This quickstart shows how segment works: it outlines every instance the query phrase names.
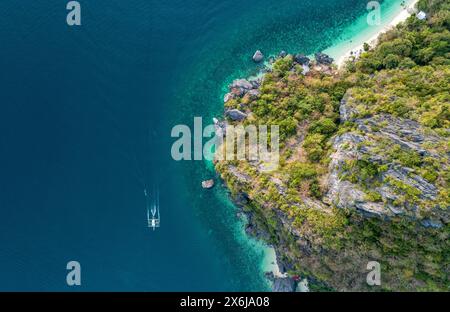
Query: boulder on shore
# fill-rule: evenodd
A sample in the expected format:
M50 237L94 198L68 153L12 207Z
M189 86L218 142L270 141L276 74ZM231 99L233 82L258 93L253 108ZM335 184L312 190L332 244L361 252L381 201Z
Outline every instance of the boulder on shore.
M258 63L262 61L264 58L264 57L263 53L259 50L258 50L254 53L253 58L253 60Z
M315 54L315 58L317 62L317 63L321 64L330 65L333 63L334 59L326 54L320 52Z
M202 187L205 189L209 189L213 187L214 185L214 180L212 179L208 180L206 180L202 182Z
M233 82L230 86L231 89L235 88L239 88L244 90L245 91L252 89L253 89L253 84L246 79L237 79L233 81Z
M229 110L225 113L227 117L234 121L240 121L244 120L247 116L248 115L244 113L237 109L232 109L230 110Z
M301 65L306 65L308 66L310 62L310 59L306 56L303 54L296 54L294 58L296 62L300 64Z
M226 94L225 93L224 99L224 103L228 103L227 102L235 97L235 94L234 94L230 92Z
M279 53L278 57L281 58L283 58L287 56L287 52L283 50Z
M262 78L260 77L256 77L251 79L248 81L252 84L253 88L254 89L258 89L260 86L262 82Z

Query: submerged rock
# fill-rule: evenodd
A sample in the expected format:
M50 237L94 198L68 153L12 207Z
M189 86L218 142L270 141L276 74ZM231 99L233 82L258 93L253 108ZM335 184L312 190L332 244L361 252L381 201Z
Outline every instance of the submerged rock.
M253 60L258 63L262 61L264 58L264 57L263 53L259 50L258 50L254 53L253 58Z

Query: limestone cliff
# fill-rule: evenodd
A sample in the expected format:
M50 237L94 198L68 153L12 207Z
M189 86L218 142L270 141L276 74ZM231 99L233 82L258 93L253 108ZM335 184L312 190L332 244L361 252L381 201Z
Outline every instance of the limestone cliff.
M256 235L275 246L280 261L290 274L309 278L312 290L450 290L449 195L450 170L449 166L450 106L450 10L448 2L437 0L420 0L418 7L428 13L427 21L411 17L407 22L381 37L379 45L362 55L360 59L349 62L345 70L338 72L323 54L306 65L297 56L282 54L262 78L237 81L230 86L230 92L224 97L227 122L217 122L221 133L226 134L227 125L280 124L281 155L278 169L269 173L262 170L262 161L217 160L216 166L239 206L249 215L248 233ZM371 260L381 263L381 286L372 287L366 283L367 265Z

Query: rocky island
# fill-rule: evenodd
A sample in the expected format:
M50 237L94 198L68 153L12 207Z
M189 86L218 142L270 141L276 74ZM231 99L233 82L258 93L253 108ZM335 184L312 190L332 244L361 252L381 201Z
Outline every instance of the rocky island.
M420 0L416 6L428 16L422 20L414 16L381 36L377 46L350 60L339 71L328 54L316 53L314 61L304 55L282 52L263 76L233 81L225 98L225 121L216 121L216 126L224 135L227 125L275 124L280 126L280 163L278 169L269 173L260 171L260 163L253 161L216 161L215 165L236 203L248 216L247 232L265 241L276 249L278 261L288 275L287 280L276 280L274 287L280 290L295 290L295 277L307 277L311 290L362 291L385 291L450 290L450 213L450 143L450 3L442 0ZM381 285L374 287L366 283L367 265L372 260L381 264Z

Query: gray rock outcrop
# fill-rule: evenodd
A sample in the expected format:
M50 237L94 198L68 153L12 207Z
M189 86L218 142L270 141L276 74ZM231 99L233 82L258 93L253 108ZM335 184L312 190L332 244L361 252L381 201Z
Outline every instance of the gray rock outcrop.
M290 278L279 278L275 277L273 281L273 286L272 288L273 292L295 292L296 290L296 283L294 279Z
M294 58L294 59L298 64L303 65L307 65L307 67L310 63L310 59L306 56L303 54L296 54Z
M448 219L444 215L448 208L440 209L435 209L439 189L413 169L399 162L388 153L397 146L404 153L418 157L448 158L448 155L439 155L434 150L426 147L431 143L437 145L444 144L443 139L431 132L424 129L418 122L385 114L366 117L360 117L350 91L344 96L339 108L341 121L351 121L357 126L357 130L348 132L335 137L333 143L334 152L331 157L327 182L328 189L324 201L339 208L352 208L360 211L363 215L389 218L398 215L404 215L410 218L422 220L422 225L435 228L442 226L441 218ZM358 160L375 168L384 168L368 181L360 175L352 173L349 164L355 164ZM430 212L439 211L432 219L424 219L423 210ZM346 177L354 175L351 180Z
M262 61L264 58L264 57L263 53L259 50L257 50L254 54L252 58L253 58L253 61L258 63Z
M227 117L234 121L240 121L244 120L247 116L248 115L244 113L237 109L232 109L230 110L229 110L225 113Z
M331 65L333 63L334 59L326 54L320 52L315 54L315 58L317 62L317 63L327 65Z
M208 180L202 181L202 187L205 189L209 189L213 187L214 185L214 181L215 180L212 179Z

